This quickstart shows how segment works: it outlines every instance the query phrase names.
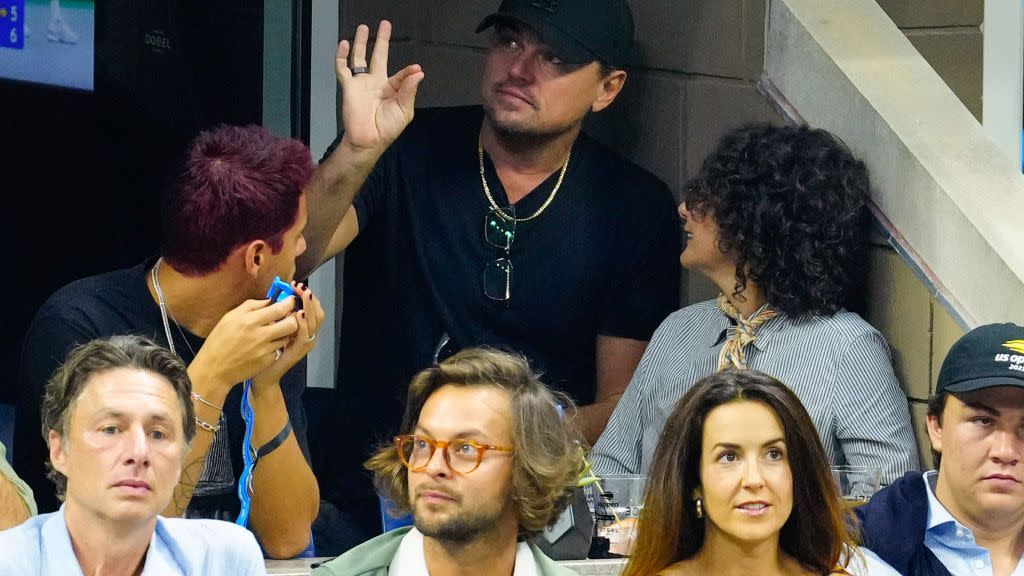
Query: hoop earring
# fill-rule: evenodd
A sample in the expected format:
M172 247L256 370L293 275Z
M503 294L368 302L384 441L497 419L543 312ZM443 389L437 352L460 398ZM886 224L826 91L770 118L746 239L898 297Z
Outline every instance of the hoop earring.
M697 497L695 500L696 512L696 516L699 520L704 518L704 514L702 502L702 498Z

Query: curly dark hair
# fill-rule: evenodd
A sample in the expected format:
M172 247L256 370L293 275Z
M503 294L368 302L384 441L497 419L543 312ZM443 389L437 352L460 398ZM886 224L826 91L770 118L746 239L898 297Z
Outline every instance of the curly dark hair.
M756 283L773 306L791 316L833 315L845 304L867 231L865 203L870 187L868 173L864 163L854 157L842 141L827 131L802 127L755 124L740 128L725 136L715 151L705 160L700 176L688 182L685 198L687 209L699 219L710 214L718 228L718 249L736 256L736 281L734 295L740 295L749 279Z

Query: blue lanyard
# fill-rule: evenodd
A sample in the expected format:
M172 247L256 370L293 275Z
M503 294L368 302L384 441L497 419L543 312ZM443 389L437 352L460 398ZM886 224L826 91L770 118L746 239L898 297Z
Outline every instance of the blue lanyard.
M251 438L255 420L255 415L249 400L249 395L252 383L252 379L247 379L244 383L244 387L241 399L241 415L244 421L245 429L242 446L242 453L244 465L238 484L238 495L240 502L240 510L235 523L243 527L247 526L251 505L253 472L256 460L255 453L251 443Z
M252 434L255 424L255 414L249 399L252 382L251 378L245 381L239 409L245 425L245 431L242 444L243 470L238 482L238 495L240 503L240 509L235 523L243 527L247 527L253 492L252 484L257 452L252 445L251 440ZM298 306L298 296L290 285L275 276L267 295L274 303L290 296L296 296L296 302ZM311 532L309 545L299 557L314 557L314 544Z
M251 506L253 469L256 461L256 450L252 447L251 438L255 420L255 415L249 400L249 395L252 384L252 378L245 380L240 406L241 414L245 424L245 432L242 447L242 453L244 465L238 484L238 495L240 502L240 510L235 523L246 528ZM276 275L266 297L274 303L290 296L297 296L293 288Z

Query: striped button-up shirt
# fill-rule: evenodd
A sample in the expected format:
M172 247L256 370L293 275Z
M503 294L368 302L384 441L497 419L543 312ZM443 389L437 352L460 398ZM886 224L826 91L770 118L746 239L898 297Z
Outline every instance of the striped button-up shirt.
M832 316L816 316L797 319L781 314L765 323L756 333L756 339L746 350L746 367L767 373L790 387L803 403L816 426L829 459L835 464L871 465L882 469L882 484L886 484L919 467L918 453L905 397L894 374L887 345L880 333L853 312L842 311ZM656 331L630 383L591 454L591 461L597 474L647 474L662 429L678 400L699 380L717 371L719 350L734 327L713 300L685 307L669 316Z

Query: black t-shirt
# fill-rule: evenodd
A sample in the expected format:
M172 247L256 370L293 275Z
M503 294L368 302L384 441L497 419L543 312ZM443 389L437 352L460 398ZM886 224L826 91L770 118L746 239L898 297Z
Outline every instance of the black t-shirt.
M517 224L509 256L513 266L509 301L493 301L483 293L484 264L505 254L484 240L484 222L490 206L481 185L477 148L483 113L480 107L417 110L414 121L383 156L355 200L360 233L345 252L344 297L337 394L339 416L331 422L330 438L313 437L315 454L326 449L327 468L318 471L323 493L344 509L353 497L373 501L369 480L361 465L375 445L388 440L401 422L409 379L419 370L432 364L434 353L445 334L451 338L450 351L481 344L522 352L542 374L544 382L571 395L582 406L595 398L595 339L598 334L645 340L678 303L680 231L672 196L663 182L583 134L576 141L566 176L553 201L538 218ZM558 171L514 206L517 218L533 214L547 199L558 177ZM510 203L489 159L485 159L486 178L497 205Z
M74 346L95 339L130 333L148 337L158 343L166 344L167 340L159 307L153 300L147 284L147 274L155 258L136 266L75 281L54 293L40 309L29 328L24 343L18 377L18 398L13 451L14 467L33 490L40 512L55 511L59 505L52 482L46 478L45 469L48 453L41 435L41 398L47 381ZM224 422L210 450L205 468L187 511L186 516L233 520L238 513L237 482L243 466L241 448L245 425L240 415L241 385L236 385L227 395L223 408ZM299 446L307 456L306 419L301 400L305 382L305 360L285 374L280 383L287 408ZM203 344L203 340L183 329L179 330L172 321L170 326L177 353L188 365Z

